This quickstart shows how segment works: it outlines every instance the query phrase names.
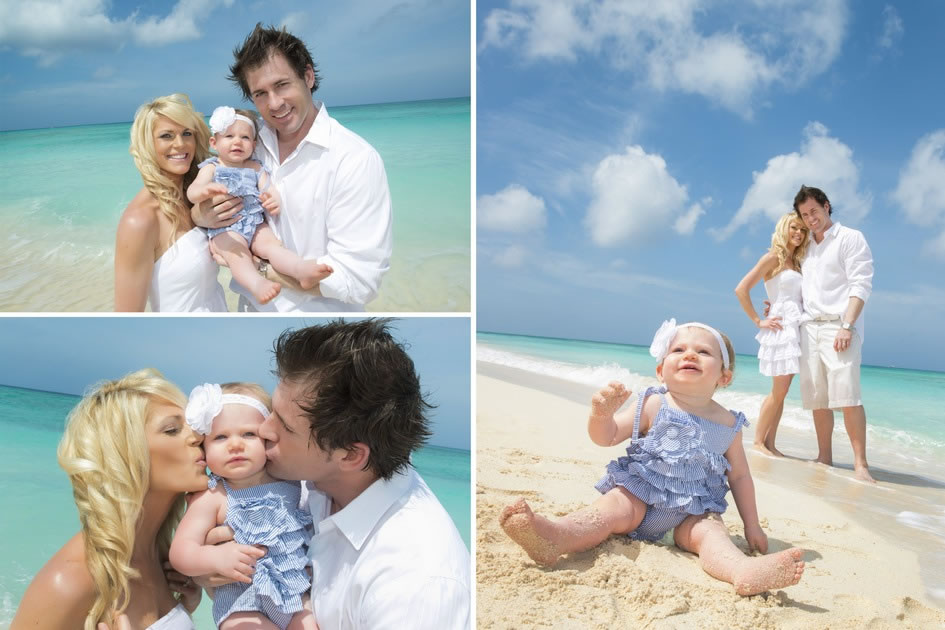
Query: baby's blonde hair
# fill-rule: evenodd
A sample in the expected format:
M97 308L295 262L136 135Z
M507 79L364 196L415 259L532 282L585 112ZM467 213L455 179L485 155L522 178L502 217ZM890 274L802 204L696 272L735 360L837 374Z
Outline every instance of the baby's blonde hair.
M136 112L130 135L131 140L129 150L140 173L146 189L157 199L161 211L171 222L171 240L176 233L181 221L181 213L187 213L188 209L183 193L194 180L199 170L198 164L209 156L209 145L210 131L202 115L195 110L186 94L171 94L141 105ZM192 163L180 187L158 166L153 134L159 116L166 117L177 124L194 131L195 149Z
M793 211L783 215L778 221L772 235L770 252L776 255L778 260L778 265L775 269L774 275L788 267L789 260L793 268L799 270L806 253L810 241L809 230ZM796 247L789 257L787 244L790 237L789 227L792 221L799 222L805 234L804 241Z
M172 404L185 408L187 400L183 393L154 369L143 369L113 381L104 382L91 389L69 415L64 434L58 448L58 461L70 479L83 533L86 564L96 588L96 599L84 622L84 630L94 630L99 622L113 623L113 615L125 611L130 599L129 581L139 576L139 572L130 566L138 522L149 486L150 456L145 427L155 404ZM161 557L167 557L173 532L183 513L185 499L183 493L174 503L158 533L157 548Z

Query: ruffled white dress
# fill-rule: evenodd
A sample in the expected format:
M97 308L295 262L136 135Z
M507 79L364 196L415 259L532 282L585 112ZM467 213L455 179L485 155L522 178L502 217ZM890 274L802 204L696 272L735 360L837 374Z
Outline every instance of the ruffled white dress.
M801 291L802 277L798 271L786 269L764 283L771 306L769 317L781 316L782 330L763 329L755 336L760 345L758 353L760 372L767 377L799 373L799 360L801 355L799 329L803 314Z

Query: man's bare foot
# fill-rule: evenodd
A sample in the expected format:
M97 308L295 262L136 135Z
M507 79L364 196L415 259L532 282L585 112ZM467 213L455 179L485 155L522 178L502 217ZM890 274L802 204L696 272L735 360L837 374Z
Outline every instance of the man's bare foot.
M804 571L805 563L801 560L803 552L800 548L791 548L783 551L767 555L755 557L747 557L741 562L734 575L734 584L737 594L745 596L754 595L766 591L796 584L799 582Z
M593 395L591 403L591 418L612 418L617 411L628 399L631 393L621 382L613 381Z
M815 463L817 463L832 467L833 466L832 462L832 458L827 458L819 457L811 461Z
M256 300L261 304L265 304L278 295L282 288L280 284L266 279L258 275L258 281L255 281L253 287L248 287Z
M535 515L524 499L521 499L504 508L500 516L500 525L509 537L523 548L532 560L542 566L552 566L557 562L561 555L556 545L547 538L541 535L540 530L547 530L543 533L549 534L552 524L543 517Z
M312 288L332 273L333 269L327 265L318 263L314 260L303 260L298 265L295 276L302 287L307 290Z
M766 455L777 457L784 457L784 454L777 449L773 446L770 447L762 443L754 443L753 448L757 451Z
M877 484L876 480L872 477L867 466L865 465L854 465L854 477L859 480L870 483Z

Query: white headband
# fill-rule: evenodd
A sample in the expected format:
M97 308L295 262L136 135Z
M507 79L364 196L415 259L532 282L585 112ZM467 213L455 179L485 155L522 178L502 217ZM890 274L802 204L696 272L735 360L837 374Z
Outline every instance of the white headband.
M263 403L252 397L240 394L223 394L221 386L217 384L205 383L194 388L189 397L185 412L185 417L188 424L194 431L203 435L209 434L213 419L221 413L224 404L243 404L254 408L265 418L269 416L269 411Z
M677 326L674 318L664 322L656 332L650 347L650 354L657 359L658 362L662 362L669 350L669 347L679 328L692 327L699 327L712 333L719 345L721 353L724 369L729 369L729 358L726 345L720 333L714 328L705 324L697 322L690 322L683 324Z
M256 127L254 122L249 118L241 114L236 113L234 108L227 106L220 106L215 109L209 120L209 126L212 133L215 134L223 132L227 129L237 120L242 120L249 124L253 130L255 138Z

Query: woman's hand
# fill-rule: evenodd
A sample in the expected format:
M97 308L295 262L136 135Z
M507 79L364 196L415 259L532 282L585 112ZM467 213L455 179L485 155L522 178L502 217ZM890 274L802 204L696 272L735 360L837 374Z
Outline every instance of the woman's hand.
M172 591L180 594L180 601L190 613L194 612L199 604L201 597L201 588L195 583L193 579L174 570L169 562L165 562L163 566L165 572L165 576L169 586Z
M760 320L758 324L759 329L765 330L766 329L776 331L782 330L781 317L779 316L775 316Z
M746 525L745 528L745 536L749 546L749 551L753 551L756 550L763 554L766 554L768 549L768 540L766 535L759 524L756 523L750 526Z

